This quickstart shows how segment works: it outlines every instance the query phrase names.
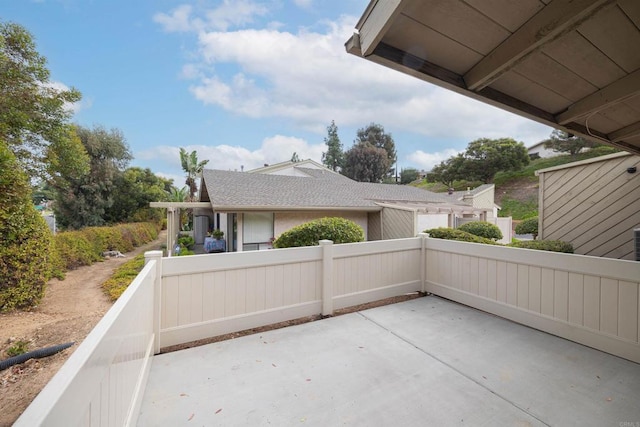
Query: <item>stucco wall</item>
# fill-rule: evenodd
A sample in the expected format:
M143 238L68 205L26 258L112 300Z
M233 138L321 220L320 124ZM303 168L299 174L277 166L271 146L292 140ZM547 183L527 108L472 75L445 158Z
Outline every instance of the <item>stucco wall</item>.
M298 212L275 212L274 229L274 237L278 237L279 235L293 227L315 219L326 217L340 217L351 220L362 227L364 231L365 239L368 234L367 217L367 212L333 211L302 211Z

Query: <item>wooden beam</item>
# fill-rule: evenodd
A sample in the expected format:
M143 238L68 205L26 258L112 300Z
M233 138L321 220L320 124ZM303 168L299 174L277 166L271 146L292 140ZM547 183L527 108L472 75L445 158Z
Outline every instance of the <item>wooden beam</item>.
M557 115L556 119L559 124L565 124L574 121L578 118L601 110L611 105L637 95L640 94L640 69L620 79L600 90L580 100L569 106L567 110Z
M613 142L619 142L632 137L640 136L640 121L639 121L632 124L613 132L608 134L608 138Z
M602 8L616 4L617 0L554 0L535 15L463 76L469 90L478 90L484 88L546 44L554 40L564 34L573 30L599 12Z

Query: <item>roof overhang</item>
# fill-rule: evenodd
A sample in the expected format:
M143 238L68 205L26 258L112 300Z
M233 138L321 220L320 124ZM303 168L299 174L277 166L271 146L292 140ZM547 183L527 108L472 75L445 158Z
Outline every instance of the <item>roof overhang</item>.
M454 1L430 0L372 0L357 25L356 32L346 43L347 52L553 127L635 153L640 154L640 21L640 0L527 0L509 1L464 0Z
M401 210L412 211L417 213L432 214L471 214L475 215L479 214L492 212L493 208L479 208L467 205L462 205L442 203L423 203L417 202L413 203L409 202L396 203L390 202L386 202L382 203L375 203L383 208L397 209Z
M364 212L376 212L382 209L378 206L356 207L317 206L238 206L225 206L209 205L215 212L224 213L258 212L293 212L302 211L306 212L311 211L337 211Z

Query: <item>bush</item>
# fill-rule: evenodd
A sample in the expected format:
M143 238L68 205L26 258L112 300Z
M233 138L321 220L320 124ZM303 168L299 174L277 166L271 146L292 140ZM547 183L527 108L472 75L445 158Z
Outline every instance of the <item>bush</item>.
M562 241L556 240L531 240L529 241L517 241L510 244L508 246L520 248L540 250L567 253L573 253L574 251L573 247L570 243Z
M364 233L362 228L352 221L343 218L335 217L326 217L299 225L281 234L273 243L273 248L280 248L297 247L318 245L319 240L332 240L335 244L358 242L364 241Z
M52 268L52 235L45 221L35 208L31 199L31 190L27 176L4 141L0 141L0 311L33 307L39 303L44 294L46 284L51 276Z
M186 248L190 250L193 249L195 242L194 238L190 236L180 236L177 241L180 246Z
M499 240L503 238L501 230L495 225L485 221L473 221L461 225L458 229L472 234L477 236L495 240Z
M89 227L81 230L58 233L55 237L56 258L62 260L60 268L62 272L86 265L90 265L103 259L103 252L110 251L130 252L134 248L157 238L159 224L151 223L138 223L124 224L108 227Z
M515 233L520 235L527 234L532 234L534 239L536 239L538 232L538 217L533 217L523 221L516 225L515 229Z
M435 238L450 240L454 240L467 242L487 244L494 245L499 245L494 240L478 236L465 231L460 229L454 229L450 228L440 227L440 228L424 230L424 233L428 233L430 237Z
M119 267L114 273L111 278L102 284L103 289L110 298L113 301L117 300L139 273L143 269L145 260L143 255L141 254L126 262Z

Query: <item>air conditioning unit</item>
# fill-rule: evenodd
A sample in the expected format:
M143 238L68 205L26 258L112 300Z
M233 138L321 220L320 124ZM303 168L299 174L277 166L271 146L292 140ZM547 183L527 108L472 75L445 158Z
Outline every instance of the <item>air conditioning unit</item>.
M634 229L634 239L635 255L635 259L636 261L640 261L640 228L636 228L638 229Z

